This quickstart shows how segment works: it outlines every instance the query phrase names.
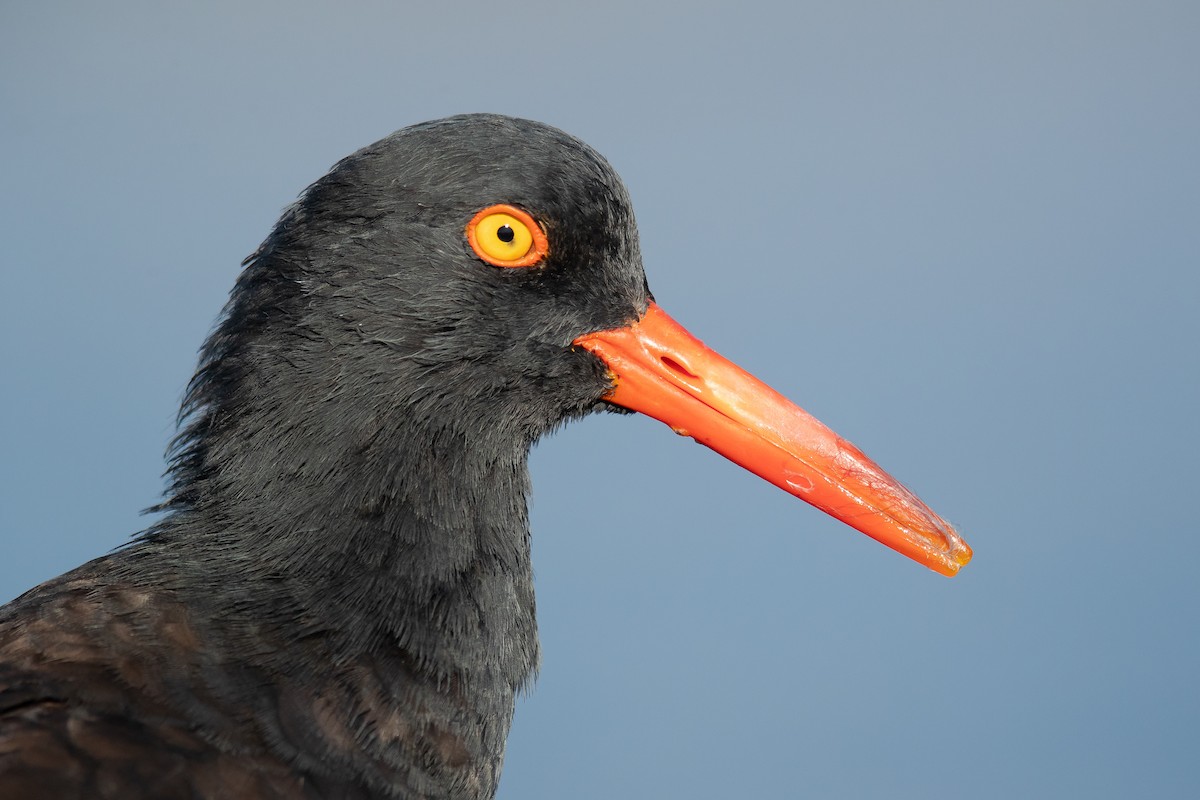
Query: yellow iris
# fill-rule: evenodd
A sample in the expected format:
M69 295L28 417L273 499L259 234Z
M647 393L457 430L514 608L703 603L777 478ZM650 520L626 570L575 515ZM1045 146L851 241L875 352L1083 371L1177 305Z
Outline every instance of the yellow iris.
M503 267L527 267L536 265L547 255L549 247L546 235L538 224L528 213L514 206L499 203L478 212L467 225L466 234L471 247L479 258L492 265Z
M475 234L479 249L486 255L498 261L515 262L523 258L529 251L533 243L533 236L526 224L509 213L495 212L484 217L476 223Z

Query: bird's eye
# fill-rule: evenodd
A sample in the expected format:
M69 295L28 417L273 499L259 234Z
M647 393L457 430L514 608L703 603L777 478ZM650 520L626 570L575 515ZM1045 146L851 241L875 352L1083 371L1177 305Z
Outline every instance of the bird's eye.
M548 253L548 241L542 229L528 213L511 205L497 204L486 208L478 212L467 225L466 233L469 244L477 256L489 264L501 267L528 267L538 264Z

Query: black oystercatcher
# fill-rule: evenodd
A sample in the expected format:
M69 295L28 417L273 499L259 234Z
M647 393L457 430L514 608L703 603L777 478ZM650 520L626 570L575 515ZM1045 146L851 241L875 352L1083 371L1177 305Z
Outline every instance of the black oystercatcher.
M126 547L35 588L0 610L0 798L488 798L495 793L516 692L529 678L538 656L526 505L530 443L563 421L617 405L649 414L926 566L952 576L971 554L952 529L850 444L688 335L653 302L644 277L631 205L619 178L599 155L577 140L539 123L475 114L410 127L346 158L304 193L245 266L219 326L208 340L184 403L185 428L174 446L164 518Z

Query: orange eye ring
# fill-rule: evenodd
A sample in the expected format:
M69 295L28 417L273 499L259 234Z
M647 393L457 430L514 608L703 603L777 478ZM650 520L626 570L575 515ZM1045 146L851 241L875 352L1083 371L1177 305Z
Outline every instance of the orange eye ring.
M495 204L477 212L466 227L466 235L471 248L478 257L491 265L507 268L520 268L533 266L542 261L549 251L548 241L541 227L527 212L508 204Z

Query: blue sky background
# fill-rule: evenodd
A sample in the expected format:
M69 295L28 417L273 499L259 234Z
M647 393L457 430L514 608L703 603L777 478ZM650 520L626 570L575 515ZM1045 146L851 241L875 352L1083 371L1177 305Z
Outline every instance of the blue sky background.
M609 157L635 198L650 283L662 306L714 347L771 383L863 448L964 531L977 559L953 581L924 570L645 418L601 416L570 427L534 450L535 564L545 665L535 691L518 705L500 798L824 797L828 798L1195 797L1200 663L1196 445L1200 387L1200 9L1195 2L821 3L459 3L134 3L4 3L0 8L0 600L112 548L147 523L137 511L155 502L181 390L240 266L290 201L340 157L404 125L461 111L496 111L539 119L577 134Z

